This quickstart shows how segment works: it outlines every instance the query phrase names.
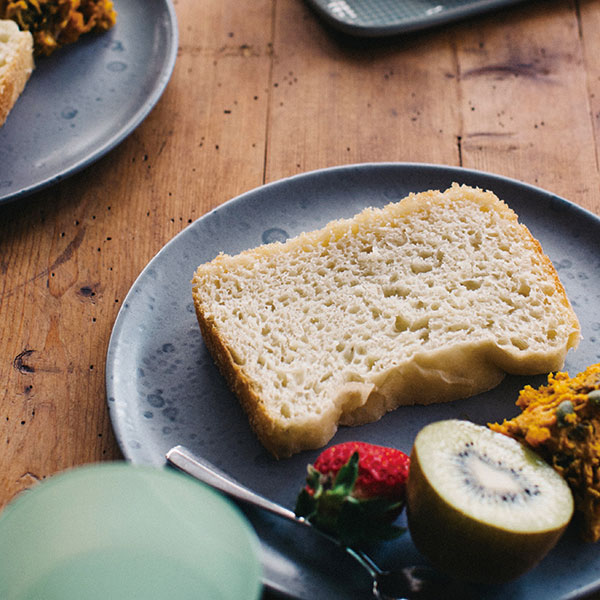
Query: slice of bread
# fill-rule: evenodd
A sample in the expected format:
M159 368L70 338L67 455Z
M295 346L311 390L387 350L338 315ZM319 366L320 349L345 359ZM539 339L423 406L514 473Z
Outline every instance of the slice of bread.
M33 49L33 41L31 33L24 31L20 31L16 23L11 20L0 20L0 127L4 124L8 115L24 88L34 68Z
M436 403L471 396L496 386L506 373L537 374L562 368L567 350L579 344L580 326L552 263L515 213L492 193L454 184L449 190L414 194L381 209L366 209L352 219L331 222L320 230L302 234L284 243L268 244L232 257L223 254L197 269L192 284L197 317L208 349L248 414L250 423L264 446L276 457L285 457L302 450L324 446L340 425L355 425L373 421L400 405Z

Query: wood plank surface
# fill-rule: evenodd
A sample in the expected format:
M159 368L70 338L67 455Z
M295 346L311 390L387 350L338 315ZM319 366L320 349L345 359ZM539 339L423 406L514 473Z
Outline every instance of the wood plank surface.
M457 126L460 121L452 29L392 40L356 40L335 34L323 28L304 4L291 0L277 3L271 107L270 111L266 179L272 180L295 173L342 164L377 161L398 161L458 164Z
M462 165L510 176L550 190L591 210L600 208L599 184L596 151L597 140L592 126L584 49L577 10L568 2L547 2L543 8L535 2L507 12L502 20L488 20L463 25L459 53L462 127L461 136Z
M0 207L0 444L0 507L33 483L74 465L121 458L106 408L104 361L113 324L123 299L140 271L164 244L193 221L230 198L266 182L308 170L355 162L408 161L462 165L513 177L543 187L600 215L599 138L600 134L600 3L593 0L535 1L426 32L379 40L358 40L333 32L300 0L260 0L242 5L234 0L176 0L180 37L177 64L165 93L146 120L118 147L82 172L28 198Z

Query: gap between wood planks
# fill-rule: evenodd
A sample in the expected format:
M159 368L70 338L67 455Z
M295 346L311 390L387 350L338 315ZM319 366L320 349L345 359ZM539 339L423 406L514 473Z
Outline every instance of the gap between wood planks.
M587 95L586 96L588 112L591 124L592 132L595 132L595 122L592 105L590 99L593 94L588 75L589 73L588 64L585 49L584 36L581 13L580 0L574 0L574 10L577 23L579 42L581 47L582 55L585 66ZM596 168L600 173L600 161L599 144L595 142L594 148Z
M269 143L272 100L272 95L274 63L274 54L275 32L277 0L272 0L271 9L270 48L270 56L268 80L268 87L266 115L264 154L263 164L262 185L266 184L266 179Z

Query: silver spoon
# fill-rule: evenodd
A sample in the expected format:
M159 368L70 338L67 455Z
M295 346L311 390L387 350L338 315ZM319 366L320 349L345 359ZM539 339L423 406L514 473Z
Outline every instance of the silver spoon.
M294 523L308 527L324 538L342 548L368 572L373 581L373 596L379 600L415 600L423 598L437 599L464 598L470 597L470 591L461 585L447 579L428 567L413 566L405 568L398 572L391 572L382 569L367 555L363 551L340 545L334 538L312 526L308 520L296 517L294 512L250 490L226 474L204 459L196 456L184 446L178 445L167 452L166 458L169 463L188 474L233 498L260 508Z

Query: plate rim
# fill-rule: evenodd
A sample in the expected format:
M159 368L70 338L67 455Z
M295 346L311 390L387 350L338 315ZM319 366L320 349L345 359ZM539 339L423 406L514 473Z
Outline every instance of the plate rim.
M0 206L28 197L37 192L47 188L79 172L97 161L117 146L141 124L153 109L164 92L173 72L177 57L179 34L178 22L173 0L158 0L164 7L168 20L169 41L159 75L151 92L138 107L131 117L121 127L117 129L109 139L84 155L77 157L68 165L51 175L47 175L42 179L13 191L0 196ZM139 7L144 4L140 1Z

